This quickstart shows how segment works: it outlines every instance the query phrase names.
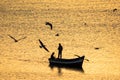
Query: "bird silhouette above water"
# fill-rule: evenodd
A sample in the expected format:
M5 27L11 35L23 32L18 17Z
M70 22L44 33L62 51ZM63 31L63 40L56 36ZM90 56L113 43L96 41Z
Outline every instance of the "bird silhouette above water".
M49 51L40 39L39 38L40 45L41 43L40 48L44 48L48 53Z
M101 48L96 47L93 49L98 50Z
M113 8L113 12L117 11L116 7L114 10Z
M17 39L10 35L8 35L10 38L14 40L14 42L17 42L23 39L28 38L26 37L22 37L24 38Z
M59 36L58 32L55 36Z
M50 26L51 31L53 27L52 24L50 22L46 22L45 24Z

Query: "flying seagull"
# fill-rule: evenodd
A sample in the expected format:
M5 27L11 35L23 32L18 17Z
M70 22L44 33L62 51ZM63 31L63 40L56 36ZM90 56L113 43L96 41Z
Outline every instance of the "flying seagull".
M44 48L48 53L49 51L45 46L39 38L40 45L41 43L40 48Z
M58 32L55 36L59 36Z
M94 49L98 50L100 48L97 47Z
M114 10L113 8L113 12L117 11L116 7Z
M27 38L25 37L19 39L17 39L10 35L7 35L15 41L15 42L19 42L17 41Z
M50 26L50 27L52 31L52 27L53 27L51 23L47 22L45 24Z

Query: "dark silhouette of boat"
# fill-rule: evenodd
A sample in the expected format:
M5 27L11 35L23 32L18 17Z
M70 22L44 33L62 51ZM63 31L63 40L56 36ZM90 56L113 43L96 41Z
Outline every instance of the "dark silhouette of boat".
M49 58L49 60L50 66L54 67L55 66L63 68L62 67L68 68L66 67L71 68L76 68L77 69L82 68L83 63L85 56L81 56L81 57L70 59L63 59L53 58Z

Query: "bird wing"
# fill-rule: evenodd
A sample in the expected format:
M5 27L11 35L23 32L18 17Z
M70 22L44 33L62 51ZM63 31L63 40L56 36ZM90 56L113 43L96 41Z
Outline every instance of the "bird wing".
M16 41L18 40L16 39L10 35L8 35L8 36Z
M48 52L50 51L45 47L45 46L39 38L39 41L42 47Z
M49 25L52 31L52 24L48 22L46 22L46 25Z
M39 41L42 47L44 46L44 45L40 39L39 40Z
M26 35L25 37L18 39L18 41L23 39L27 38Z
M43 47L48 53L49 51L44 45Z

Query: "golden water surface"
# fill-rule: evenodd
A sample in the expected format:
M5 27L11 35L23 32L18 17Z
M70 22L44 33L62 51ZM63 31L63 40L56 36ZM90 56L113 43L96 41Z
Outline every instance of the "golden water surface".
M0 0L0 80L119 80L120 76L120 0ZM63 58L77 58L73 55L81 55L79 56L85 55L85 58L90 60L88 61L84 60L83 67L84 72L68 69L62 68L61 73L57 73L60 71L56 67L52 69L48 66L49 64L48 59L53 51L57 58L57 48L59 43L61 43L63 47ZM39 38L51 52L48 52L43 49L39 47L40 44L38 40ZM53 29L51 30L49 26L44 23L49 22L53 24ZM8 35L14 36L16 39L20 39L17 43ZM54 35L59 34L59 37Z

